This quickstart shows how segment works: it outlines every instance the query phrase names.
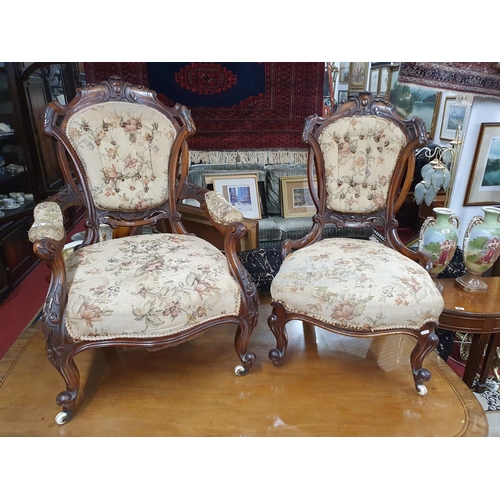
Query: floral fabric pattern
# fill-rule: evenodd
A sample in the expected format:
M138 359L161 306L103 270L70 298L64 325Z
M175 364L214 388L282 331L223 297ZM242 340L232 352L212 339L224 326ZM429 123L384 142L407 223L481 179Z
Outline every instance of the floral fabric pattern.
M133 236L110 240L81 248L70 255L66 261L68 288L68 298L65 321L69 335L76 340L95 340L117 338L149 338L166 336L222 316L238 315L240 308L240 287L231 275L224 255L211 244L196 236L160 233L152 235Z
M308 315L329 324L358 329L381 330L391 328L402 328L419 329L428 321L437 321L444 307L443 298L426 270L418 264L395 250L375 241L336 238L326 239L296 251L286 258L271 285L272 299L283 303L288 310Z
M219 223L223 225L227 225L233 222L244 220L242 212L230 204L220 193L213 191L206 192L205 198L206 204L209 211L213 218Z
M78 154L86 173L95 205L100 209L126 211L147 210L168 200L168 165L172 146L176 136L175 127L168 119L152 108L133 103L117 102L105 102L78 112L67 121L66 134Z
M66 237L64 226L62 213L58 204L54 202L42 202L37 205L34 210L34 221L28 233L29 240L33 243L37 240L43 238L50 238L59 241Z
M400 153L406 144L406 139L401 129L388 120L373 116L342 118L326 127L319 136L319 143L324 157L327 195L327 207L332 210L348 213L371 213L385 208L390 181Z

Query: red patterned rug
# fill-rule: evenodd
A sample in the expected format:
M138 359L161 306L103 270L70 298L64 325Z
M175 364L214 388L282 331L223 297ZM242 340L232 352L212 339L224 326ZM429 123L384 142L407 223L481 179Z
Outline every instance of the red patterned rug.
M151 88L157 92L160 100L170 106L178 102L189 107L198 132L189 142L190 149L207 150L306 148L301 138L305 117L315 113L322 115L324 75L324 63L316 63L84 63L87 83L95 83L112 75L117 75L128 81Z
M467 93L474 93L500 97L500 63L496 62L401 62L398 78L399 83L407 83L430 87Z

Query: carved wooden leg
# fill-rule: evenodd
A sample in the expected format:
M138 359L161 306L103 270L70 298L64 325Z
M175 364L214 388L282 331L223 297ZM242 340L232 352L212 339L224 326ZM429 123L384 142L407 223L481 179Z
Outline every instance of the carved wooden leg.
M63 408L64 411L68 412L74 409L76 403L76 399L79 391L80 379L79 371L74 361L74 354L72 350L56 349L52 349L47 346L47 355L49 359L64 379L66 386L66 390L59 393L56 399L56 403Z
M431 373L428 369L422 368L423 361L428 354L436 348L440 340L433 330L428 333L419 335L417 344L410 355L410 361L415 384L420 394L425 394L425 392L420 392L425 390L423 384L431 379Z
M248 352L248 346L250 337L253 330L253 327L250 326L246 320L242 320L239 325L236 332L235 339L235 345L236 351L242 362L244 368L244 372L238 372L238 366L235 371L238 375L242 375L247 372L253 365L256 359L256 355L252 352Z
M273 309L271 314L268 319L268 324L276 340L276 349L272 349L269 353L269 357L275 366L280 366L282 363L282 359L286 351L288 341L285 328L287 317L286 311L281 303L272 301L271 305Z

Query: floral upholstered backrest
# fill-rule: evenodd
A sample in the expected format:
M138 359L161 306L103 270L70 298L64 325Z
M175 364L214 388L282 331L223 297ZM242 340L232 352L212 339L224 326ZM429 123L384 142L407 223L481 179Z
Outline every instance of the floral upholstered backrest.
M171 151L177 132L172 122L158 111L148 106L126 102L106 102L93 105L77 112L68 120L65 132L80 159L86 175L93 201L97 208L104 210L131 211L150 209L168 200L168 168Z
M404 132L392 121L371 115L364 116L343 117L326 126L321 132L318 141L324 158L327 199L326 204L329 209L344 213L370 214L385 208L390 182L400 154L407 142Z

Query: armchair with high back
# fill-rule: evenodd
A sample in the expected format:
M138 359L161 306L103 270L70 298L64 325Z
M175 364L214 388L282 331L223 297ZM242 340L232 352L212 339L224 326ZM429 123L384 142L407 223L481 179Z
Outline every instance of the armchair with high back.
M424 383L431 378L430 370L422 367L424 358L439 344L435 329L444 306L443 298L428 273L430 262L426 254L408 249L398 238L395 213L408 193L415 166L415 149L426 143L425 128L420 118L405 120L396 113L393 105L367 93L363 93L337 107L332 115L320 118L316 114L307 118L302 138L309 146L308 175L309 188L317 209L310 232L301 240L285 240L282 245L283 263L271 285L272 311L268 323L276 339L276 348L269 352L270 358L277 367L282 363L288 342L285 326L290 320L301 320L335 333L357 337L371 337L395 334L408 334L418 341L409 357L416 390L422 395L428 393ZM374 239L322 238L325 223L353 228L374 227L383 235L383 242Z
M249 339L258 319L258 296L256 288L237 256L237 243L246 233L243 216L220 195L187 182L188 154L187 139L196 132L188 108L178 104L171 108L164 106L152 91L112 77L107 81L77 90L77 95L69 104L49 103L45 116L45 132L56 139L58 159L65 179L65 190L35 207L34 222L28 234L35 251L51 268L51 280L43 312L43 331L48 358L64 379L66 387L55 400L63 409L55 419L60 425L66 422L75 406L80 384L79 372L74 359L77 354L87 349L114 346L131 346L149 348L170 347L189 340L210 328L225 323L236 324L235 347L241 363L235 369L237 376L246 373L257 358L248 348ZM224 251L186 231L177 208L179 201L186 198L197 200L213 224L224 236ZM72 205L82 205L86 212L84 241L65 261L63 250L66 240L62 213ZM99 241L99 227L103 223L115 228L131 228L130 236ZM154 226L161 221L170 232L154 230L142 235L137 229L143 226Z

